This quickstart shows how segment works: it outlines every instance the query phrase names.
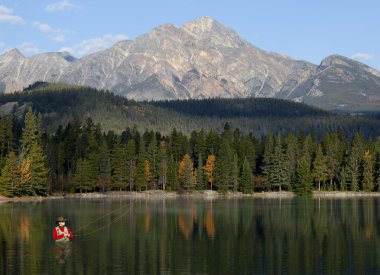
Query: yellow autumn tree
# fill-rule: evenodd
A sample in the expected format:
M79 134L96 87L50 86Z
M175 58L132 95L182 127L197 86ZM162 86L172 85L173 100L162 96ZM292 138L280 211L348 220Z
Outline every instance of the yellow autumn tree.
M151 174L149 162L148 160L145 160L145 175L146 191L148 187L148 185L151 181Z
M204 173L207 177L207 180L208 182L211 186L211 191L213 187L214 178L213 173L214 171L216 158L215 155L211 154L212 155L208 155L205 166L203 167Z
M178 171L178 180L181 186L185 189L189 190L193 189L196 184L196 171L194 171L193 161L191 159L189 155L190 154L185 154L181 162L180 163Z

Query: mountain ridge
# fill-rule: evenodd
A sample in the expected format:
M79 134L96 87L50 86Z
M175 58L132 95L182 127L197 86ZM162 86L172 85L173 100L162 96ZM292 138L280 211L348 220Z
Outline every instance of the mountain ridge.
M88 86L99 89L105 89L134 100L164 100L221 97L225 98L246 97L268 97L281 98L310 104L329 109L339 109L348 111L365 109L376 110L380 109L380 72L366 65L343 56L331 55L323 59L319 65L301 60L297 60L282 54L263 51L242 38L232 29L209 17L202 17L178 27L169 23L161 25L140 36L133 40L120 41L109 48L77 59L67 53L45 53L29 57L21 56L14 50L0 56L0 87L5 92L12 92L28 86L37 81L69 83Z

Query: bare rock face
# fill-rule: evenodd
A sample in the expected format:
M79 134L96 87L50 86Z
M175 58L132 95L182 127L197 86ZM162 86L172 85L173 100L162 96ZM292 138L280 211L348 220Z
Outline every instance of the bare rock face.
M37 81L70 83L89 86L100 89L106 89L136 100L182 99L220 97L276 97L307 102L318 105L320 100L330 100L333 96L325 97L329 92L330 83L343 86L348 85L369 94L376 90L379 97L380 73L376 70L347 58L332 56L323 60L320 66L304 61L298 61L284 55L262 51L241 38L235 31L208 17L203 17L179 27L168 24L162 25L135 39L118 42L111 48L77 59L66 53L47 53L25 58L17 49L0 56L0 88L7 92L19 90ZM361 86L365 84L364 78L370 79L373 87L366 89Z

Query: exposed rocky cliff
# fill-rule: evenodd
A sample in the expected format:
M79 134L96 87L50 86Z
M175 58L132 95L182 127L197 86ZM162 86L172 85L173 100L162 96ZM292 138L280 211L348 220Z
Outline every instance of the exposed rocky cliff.
M328 57L318 66L305 61L298 61L280 54L266 52L255 47L240 37L235 31L208 17L203 17L179 27L168 24L160 26L133 40L121 41L108 49L77 59L66 53L47 53L25 58L17 49L0 56L0 89L9 92L21 89L37 81L70 83L90 86L100 89L107 89L130 98L141 100L176 99L222 97L277 97L306 102L323 106L326 101L331 103L329 109L349 103L329 102L335 98L337 93L345 92L349 88L351 92L369 100L380 100L380 72L345 57L334 56Z

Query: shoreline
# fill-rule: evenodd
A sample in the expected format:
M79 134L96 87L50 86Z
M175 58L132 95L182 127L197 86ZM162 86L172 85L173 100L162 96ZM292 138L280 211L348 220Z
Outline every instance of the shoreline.
M55 199L85 199L108 198L120 198L143 199L163 199L192 198L210 200L219 198L236 199L245 198L280 199L288 199L296 197L296 196L293 192L285 191L256 192L252 194L244 194L240 192L228 192L225 194L221 194L216 191L207 190L203 191L196 191L179 194L181 193L158 190L153 190L151 191L111 191L104 193L85 193L65 194L57 193L47 196L35 196L15 197L11 198L0 196L0 202L20 202L39 201ZM313 191L312 196L313 199L328 198L347 199L352 198L375 197L380 197L380 192L370 192L338 191Z

